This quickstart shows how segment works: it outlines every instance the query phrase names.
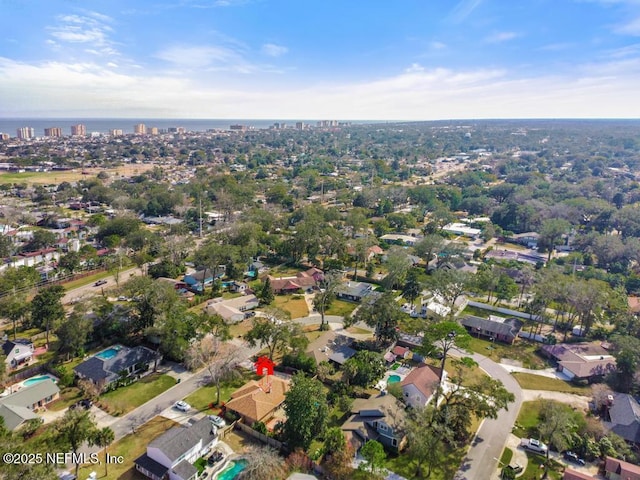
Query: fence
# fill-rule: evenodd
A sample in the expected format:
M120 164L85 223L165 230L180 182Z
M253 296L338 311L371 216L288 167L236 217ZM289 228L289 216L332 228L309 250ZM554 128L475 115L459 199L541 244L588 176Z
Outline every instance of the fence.
M283 443L277 440L267 436L238 421L235 423L235 427L260 441L269 445L279 450L281 450L283 446Z
M12 384L39 374L45 373L45 369L44 365L37 365L32 367L24 369L8 377L8 383Z
M501 307L498 307L475 301L469 300L467 305L474 307L495 312L500 313L514 317L522 318L527 320L531 319L533 320L540 321L539 316L535 315L532 315L515 310L510 309Z

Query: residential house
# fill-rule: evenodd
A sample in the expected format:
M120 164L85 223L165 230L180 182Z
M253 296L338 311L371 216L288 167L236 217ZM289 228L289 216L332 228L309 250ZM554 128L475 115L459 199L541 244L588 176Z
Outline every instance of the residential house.
M275 376L267 376L258 381L254 380L247 383L231 394L231 399L225 404L225 408L238 414L246 425L251 425L259 420L266 423L270 420L274 413L281 405L284 402L286 393L289 389L289 381Z
M487 319L470 315L466 315L460 322L472 336L483 337L492 340L503 342L509 344L513 344L521 330L524 324L524 322L516 318L510 318L506 319L498 316L491 316Z
M330 329L321 334L318 338L311 342L308 345L305 353L315 360L316 365L323 361L329 361L332 354L341 347L345 347L349 348L352 344L354 340L352 338L336 333Z
M152 363L158 363L161 358L160 354L146 347L138 346L132 348L116 345L108 349L93 356L74 367L74 371L79 378L89 380L93 383L101 388L106 388L123 378L131 378L142 376L149 373L149 369Z
M218 314L228 323L236 323L242 321L245 317L247 311L257 308L259 304L258 298L254 295L243 295L243 296L230 299L224 299L221 297L216 298L208 302L205 307L205 311L210 314Z
M172 428L148 444L146 452L134 461L136 470L147 477L156 480L190 480L198 478L198 469L193 466L194 462L209 451L218 441L217 428L206 417L189 426L181 426Z
M610 480L640 480L640 466L608 456L605 462L605 477Z
M56 248L51 247L32 252L25 252L11 258L11 267L16 268L23 266L27 267L34 266L45 263L55 262L59 260L60 254Z
M337 286L335 293L338 299L346 300L360 303L362 300L373 292L375 286L369 283L363 282L348 281L347 283L343 283Z
M0 398L0 415L4 420L4 425L8 430L12 431L18 428L25 422L39 417L33 412L59 398L59 389L53 380L47 379L22 388L4 397Z
M404 399L407 404L414 408L424 407L432 400L433 396L437 389L440 381L440 375L441 369L428 365L422 365L412 370L401 382L401 385ZM443 374L443 381L446 380L446 370Z
M557 364L557 370L570 379L581 380L592 382L599 381L605 374L616 370L616 362L614 358L603 344L597 342L585 343L566 344L545 345L540 348L541 353L553 359Z
M640 297L634 296L628 296L627 298L628 302L629 312L635 315L636 315L640 314Z
M422 237L415 237L410 235L398 234L386 234L379 237L381 241L384 241L392 244L396 244L400 243L408 246L412 246L416 244Z
M607 408L604 424L606 429L613 432L632 444L640 444L640 405L636 399L631 395L620 393L613 393L613 401Z
M277 294L286 294L295 293L301 290L307 290L316 287L318 283L324 279L324 273L320 270L316 268L311 268L304 272L300 272L294 277L286 277L276 278L270 275L264 278L269 278L272 289Z
M481 230L477 228L473 228L463 223L454 222L446 225L441 229L448 233L455 235L467 236L475 239L479 237Z
M236 293L243 293L243 294L249 290L249 287L247 283L243 282L234 281L229 287L229 291Z
M562 480L595 480L597 478L589 474L577 471L570 468L566 468L563 475Z
M345 362L356 354L356 350L345 344L334 346L329 353L329 360L340 366L344 365Z
M346 435L348 440L354 447L358 448L369 440L375 440L382 443L384 447L394 452L402 451L406 443L406 435L402 426L405 414L404 407L394 396L382 394L366 399L358 399L354 400L350 415L341 428Z
M12 341L7 339L2 345L2 350L5 357L5 362L9 368L16 368L25 363L29 362L33 356L34 352L34 345L30 340L18 338Z
M192 274L188 274L184 276L183 280L189 289L197 293L203 292L205 288L209 287L213 283L214 279L214 272L210 269L202 269L204 270L199 270Z

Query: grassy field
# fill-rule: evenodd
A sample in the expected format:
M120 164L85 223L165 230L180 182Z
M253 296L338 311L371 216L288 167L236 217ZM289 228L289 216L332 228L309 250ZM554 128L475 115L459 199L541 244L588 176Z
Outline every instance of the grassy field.
M571 383L560 380L527 373L516 372L512 375L518 382L523 389L536 390L544 390L555 391L586 396L591 396L591 390L589 386L581 387L572 385Z
M60 390L60 398L51 404L47 406L48 409L54 411L60 411L79 401L83 398L82 393L79 388L75 387L66 387Z
M107 271L103 271L75 280L63 284L66 290L70 290L85 286L93 283L98 280L105 278L111 277L114 275ZM96 287L97 291L99 289Z
M546 462L546 457L542 455L527 453L528 460L527 463L527 467L524 473L518 478L522 480L535 480L540 479L543 471L542 465ZM547 478L550 480L558 480L562 479L564 467L560 463L550 459L548 464L549 468L547 471Z
M196 390L184 399L190 405L197 410L208 413L217 413L218 409L210 409L209 405L215 401L216 397L216 387L213 385L207 385ZM241 376L229 381L225 382L221 385L221 402L225 402L229 401L231 394L240 387L244 385L247 381L258 378L253 372L243 370Z
M123 465L111 464L108 467L108 474L105 476L104 459L104 451L100 452L100 459L103 465L90 465L79 469L79 478L83 479L87 478L90 472L94 471L98 474L97 478L105 480L137 480L145 478L136 471L132 462L145 452L147 444L160 435L172 427L179 424L169 419L159 416L152 419L137 429L135 434L129 434L113 444L108 449L108 454L114 456L119 455L124 457L124 461Z
M304 298L294 298L296 295L276 295L273 304L273 306L281 309L290 313L292 319L300 318L308 316L309 312L307 304Z
M473 337L472 338L468 349L472 351L486 356L496 362L500 362L500 359L505 358L520 361L523 367L531 369L542 369L548 366L544 360L536 352L538 345L524 341L519 341L514 345L510 345L492 342L481 338Z
M513 451L509 448L505 448L500 459L501 464L504 465L509 465L513 456Z
M541 400L534 400L536 401L523 402L514 429L514 434L522 438L528 438L533 436L537 436L537 427L539 423L539 417L540 411L544 402Z
M329 307L326 312L327 315L333 315L345 317L349 317L358 305L354 303L341 300L334 300Z
M20 184L25 183L29 185L36 185L59 184L63 182L76 182L80 180L87 180L97 176L100 172L105 171L115 177L136 175L153 168L153 165L147 164L135 164L105 169L99 168L84 168L84 174L82 169L77 169L65 171L37 172L4 172L0 173L0 184Z
M102 408L112 415L118 416L123 415L129 412L160 394L176 384L176 380L172 377L164 374L153 373L128 386L119 388L101 395L99 402Z
M242 321L231 325L230 324L229 331L230 335L234 338L244 336L252 327L253 323L253 319L246 319Z

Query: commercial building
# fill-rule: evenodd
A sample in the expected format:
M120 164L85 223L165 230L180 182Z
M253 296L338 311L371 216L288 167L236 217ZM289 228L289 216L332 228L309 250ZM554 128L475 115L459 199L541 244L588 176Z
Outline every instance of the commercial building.
M74 136L86 136L86 126L82 124L78 124L76 125L72 125L71 128L71 135Z

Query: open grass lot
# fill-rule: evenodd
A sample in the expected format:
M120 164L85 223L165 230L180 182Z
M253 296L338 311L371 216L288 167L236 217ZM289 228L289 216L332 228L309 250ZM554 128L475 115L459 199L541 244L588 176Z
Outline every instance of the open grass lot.
M454 378L460 373L463 377L463 379L462 386L476 384L483 381L487 376L482 369L477 366L471 367L467 367L460 364L460 362L452 358L447 358L445 362L445 370L447 373L449 378ZM440 360L430 358L426 358L424 362L433 366L440 367Z
M37 185L58 184L64 182L76 182L83 179L87 180L97 176L101 171L105 171L114 177L121 176L129 176L136 175L148 170L152 169L154 165L148 164L134 164L111 168L92 168L78 169L63 171L39 172L4 172L0 173L0 184L18 184L25 183L31 185Z
M545 390L576 394L584 396L591 396L591 389L587 386L581 387L572 385L571 383L560 380L527 373L516 372L512 375L518 382L523 389L536 390Z
M123 415L129 412L160 394L176 384L176 380L172 377L164 374L153 373L128 386L119 388L101 395L99 402L102 408L112 415L116 416Z
M341 316L346 318L349 317L358 305L354 303L336 299L332 302L330 306L325 313L328 315L332 315Z
M108 449L109 455L120 455L124 457L124 461L123 465L111 464L108 467L108 474L105 476L104 457L104 452L100 452L100 460L104 463L101 465L90 465L79 469L79 478L83 479L87 478L90 472L94 471L98 474L97 478L107 480L140 480L146 478L135 470L133 464L134 460L145 452L147 444L160 435L172 427L179 424L169 419L159 416L157 416L137 429L135 434L129 434L113 444Z
M468 349L472 351L486 356L496 362L500 362L500 358L505 358L520 361L523 367L533 369L542 369L548 366L542 357L539 356L536 352L538 345L524 341L519 341L514 345L510 345L492 342L479 338L473 336Z
M262 446L263 444L254 438L240 430L232 430L224 435L223 441L229 445L235 452L239 453L244 451L250 447Z
M96 273L79 279L68 282L62 284L66 290L71 290L91 284L99 280L113 276L113 274L107 271L100 271ZM100 289L96 287L96 291Z
M513 433L522 438L528 438L537 435L537 427L539 423L539 416L543 403L540 399L535 401L523 402L517 419Z
M273 306L290 313L292 319L300 318L308 316L309 312L307 304L303 296L299 295L276 295L273 304Z
M54 411L60 411L79 401L83 399L82 393L79 388L75 387L66 387L60 390L60 398L51 404L47 406L48 409Z
M443 458L434 465L429 480L448 480L453 478L461 463L467 450L467 447L459 449L449 450ZM416 474L416 461L410 460L406 453L398 456L389 455L385 463L385 467L395 473L402 476L407 479L411 479L418 478ZM427 470L426 465L423 464L422 478L427 478L426 475ZM477 422L473 427L477 427Z
M234 338L243 336L251 329L253 324L252 319L245 319L240 322L230 325L229 330L230 335Z
M206 385L196 390L184 399L190 405L199 411L206 411L206 413L217 413L217 408L215 411L208 406L216 400L216 387L213 385ZM222 383L220 396L221 402L225 402L229 401L231 394L240 387L250 380L259 378L254 373L247 370L240 370L241 375L231 380Z

